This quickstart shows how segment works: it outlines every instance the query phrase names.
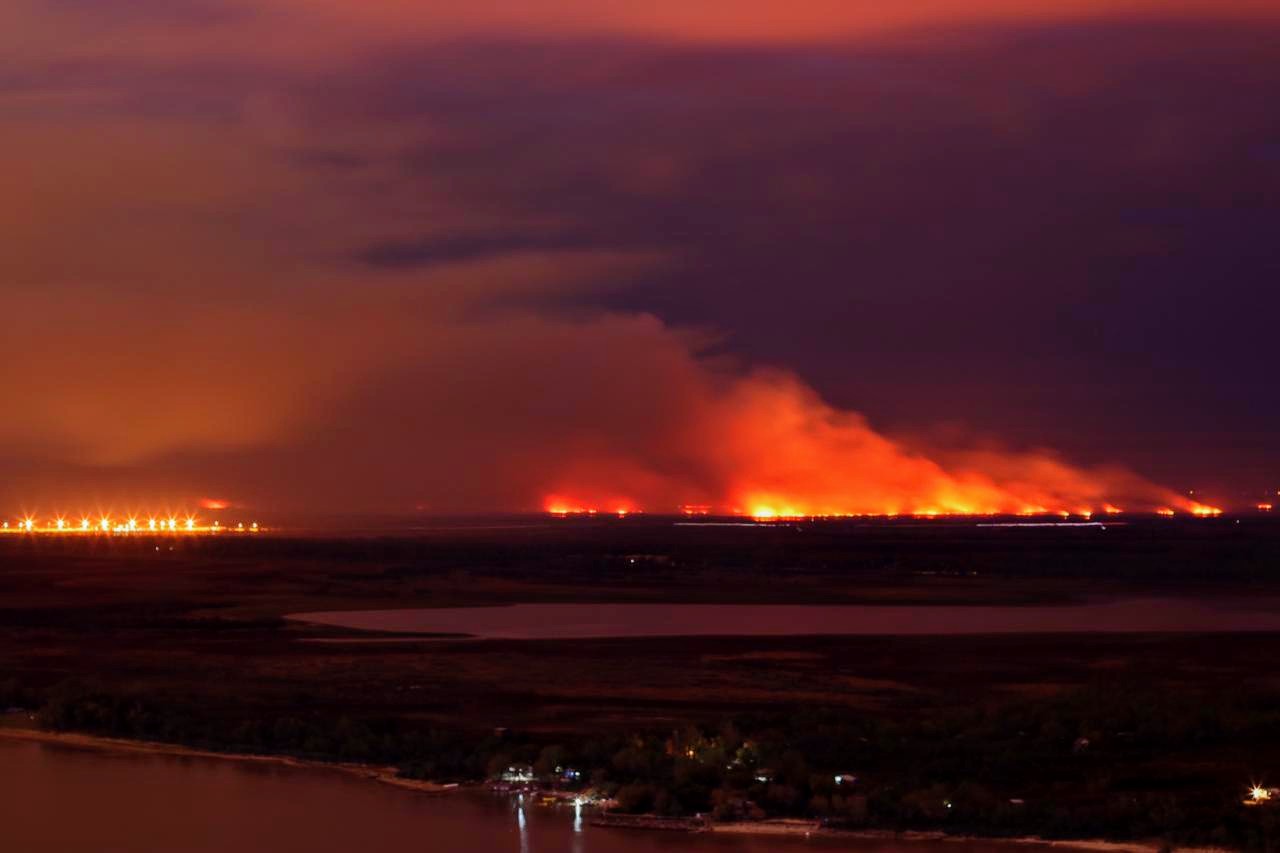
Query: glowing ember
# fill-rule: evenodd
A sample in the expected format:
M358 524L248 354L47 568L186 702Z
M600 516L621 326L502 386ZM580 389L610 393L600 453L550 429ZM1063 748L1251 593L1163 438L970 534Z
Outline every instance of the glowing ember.
M1263 512L1268 512L1272 511L1273 507L1272 503L1261 503L1257 505L1258 511Z

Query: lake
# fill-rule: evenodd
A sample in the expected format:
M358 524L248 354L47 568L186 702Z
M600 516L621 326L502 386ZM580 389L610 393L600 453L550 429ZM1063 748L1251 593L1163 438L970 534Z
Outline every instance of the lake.
M1264 609L1266 602L1164 598L1149 598L1047 606L988 605L792 605L603 603L519 604L506 606L318 612L294 614L288 618L304 622L357 629L408 633L463 634L482 639L566 639L677 636L921 635L1061 633L1198 632L1280 631L1280 611Z
M425 795L329 771L263 763L92 750L0 739L0 849L17 853L402 853L408 849L458 853L794 853L813 850L873 853L971 853L988 849L1013 850L1008 844L844 841L659 833L590 827L571 807L532 807L512 798L476 793Z

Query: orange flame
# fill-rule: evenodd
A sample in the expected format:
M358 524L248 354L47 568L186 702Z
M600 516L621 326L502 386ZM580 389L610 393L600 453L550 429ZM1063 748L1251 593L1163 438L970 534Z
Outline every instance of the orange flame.
M768 373L739 378L706 395L663 444L598 450L575 458L543 506L554 515L589 514L596 507L645 507L689 516L731 512L760 520L912 516L922 518L1008 514L1091 518L1096 514L1118 515L1124 505L1137 512L1185 512L1204 517L1219 515L1222 510L1183 497L1119 467L1075 467L1049 451L1010 452L989 449L930 454L875 431L859 413L835 408L791 376Z

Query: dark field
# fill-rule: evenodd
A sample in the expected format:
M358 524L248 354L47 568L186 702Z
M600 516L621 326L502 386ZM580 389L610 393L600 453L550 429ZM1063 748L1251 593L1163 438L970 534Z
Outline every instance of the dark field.
M1280 526L1265 519L1138 522L1098 528L982 529L955 523L691 528L640 518L477 529L447 527L402 538L0 539L0 703L41 708L45 725L223 748L399 763L407 774L471 779L504 762L566 755L639 810L702 811L746 798L778 814L823 814L875 825L944 827L988 832L1168 838L1257 847L1275 839L1271 809L1240 806L1248 782L1280 778L1280 634L912 637L674 638L636 640L347 642L370 635L285 622L282 615L303 611L535 602L1045 603L1128 596L1248 597L1261 606L1280 599ZM671 755L694 743L699 754L754 745L776 779L753 793ZM844 802L816 781L834 771L857 771L865 803Z

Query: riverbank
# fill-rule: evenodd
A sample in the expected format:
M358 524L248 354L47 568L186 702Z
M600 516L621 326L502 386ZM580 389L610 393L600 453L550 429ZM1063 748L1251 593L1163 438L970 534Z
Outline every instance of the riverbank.
M435 795L446 794L460 789L460 785L402 778L394 767L312 761L285 756L219 752L151 741L138 741L66 732L57 732L25 727L0 727L0 739L52 744L64 747L128 753L280 765L295 768L343 773L387 785Z
M0 739L108 752L217 760L241 763L270 764L300 769L339 773L394 787L431 795L439 795L466 790L481 790L480 786L436 783L399 777L395 768L357 764L311 761L288 756L220 752L151 741L140 741L67 732L55 732L23 726L0 725ZM1160 842L1115 842L1098 839L1052 840L1034 836L1012 837L992 837L976 835L956 835L935 831L852 830L825 827L813 820L783 819L743 822L699 822L698 829L684 824L694 819L685 819L659 828L690 832L709 832L729 835L770 836L876 842L987 844L1021 847L1038 847L1101 853L1158 853L1171 848ZM652 830L651 819L642 815L605 814L594 820L592 824L627 829ZM1227 853L1223 848L1179 847L1181 853Z
M1172 847L1162 842L1116 842L1098 839L1065 840L1047 839L1037 836L999 837L975 835L960 835L934 831L852 830L823 827L819 822L808 820L781 819L753 822L708 823L706 830L715 833L761 836L785 836L807 838L845 839L850 841L928 843L986 844L1025 847L1031 846L1076 851L1095 851L1099 853L1159 853L1163 850L1176 850L1180 853L1229 853L1225 848L1193 847Z

